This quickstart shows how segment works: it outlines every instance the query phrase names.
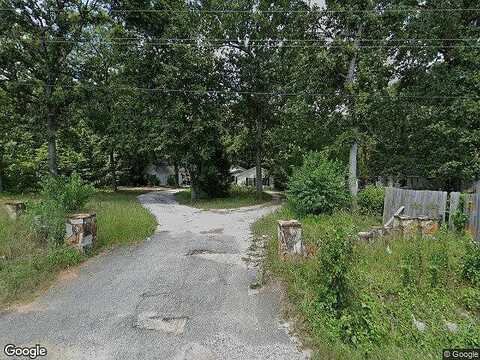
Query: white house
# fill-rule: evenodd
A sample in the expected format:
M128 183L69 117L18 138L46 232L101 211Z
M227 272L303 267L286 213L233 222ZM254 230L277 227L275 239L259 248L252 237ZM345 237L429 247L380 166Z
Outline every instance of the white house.
M169 165L165 162L160 162L156 164L151 164L146 168L145 173L148 175L155 176L158 180L160 185L168 185L169 178L175 177L175 170L174 166ZM187 171L183 168L179 168L178 181L178 185L186 185L190 184L190 178Z
M244 186L256 186L256 167L254 167L237 173L233 175L233 183ZM273 177L268 174L267 170L262 168L263 185L273 187Z

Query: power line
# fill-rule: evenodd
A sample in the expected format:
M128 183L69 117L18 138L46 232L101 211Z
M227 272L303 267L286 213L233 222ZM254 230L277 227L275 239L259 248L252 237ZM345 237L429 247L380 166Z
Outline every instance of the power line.
M140 40L136 41L101 41L96 43L104 43L121 46L142 45L174 46L185 47L215 48L232 46L230 45L228 40L222 43L212 44L199 42L197 43L187 43L174 41L170 42L166 41L157 41ZM360 44L355 47L360 48L440 48L455 48L460 46L467 48L480 48L480 41L475 45L459 43L461 44L451 44L446 45L440 44L391 44L369 45L364 45ZM353 44L340 44L336 43L328 44L324 44L294 45L277 43L267 44L254 44L245 45L246 48L344 48L353 46ZM46 43L59 44L63 43L67 44L84 43L88 43L88 41L68 40L48 40L40 40ZM387 42L389 40L381 40ZM21 41L28 41L25 39Z
M143 92L157 92L171 94L176 94L181 93L199 95L253 95L279 97L294 97L298 96L315 97L354 98L358 97L359 95L339 93L327 93L305 92L274 92L270 91L266 92L258 91L252 91L231 89L225 90L202 90L182 89L152 88L125 86L108 86L79 84L78 86L68 85L58 86L50 84L39 84L40 86L64 88L72 88L105 89L110 89L129 90ZM409 95L393 96L374 94L368 94L376 98L397 99L420 99L443 100L455 99L474 100L480 100L480 97L469 96L441 95L432 96L430 95ZM13 83L33 84L33 81L9 81ZM362 93L362 95L366 95L366 93ZM3 82L10 82L4 80Z
M110 42L119 42L140 41L160 43L160 42L175 43L197 42L200 40L206 42L238 42L243 39L233 38L172 38L150 37L146 38L136 37L113 37L101 41ZM469 41L480 42L480 38L405 38L401 39L371 38L363 38L356 40L362 42L380 42L384 41L389 42L436 41ZM34 40L50 42L58 41L61 42L90 42L96 38L86 38L73 40L60 37L51 37L47 39L44 39L38 36L34 36L30 38L21 38L23 36L29 36L30 33L17 34L13 36L0 36L0 38L11 39L14 37L19 38L23 41L34 41ZM304 42L308 43L317 42L324 42L326 39L294 39L270 38L268 39L246 39L242 41L251 43L260 42L270 43L297 42Z
M435 9L429 8L398 8L394 9L390 8L382 8L367 10L344 9L338 10L314 9L305 10L285 9L273 9L269 10L249 9L196 9L192 8L187 10L159 9L102 9L111 13L156 13L173 14L177 13L182 14L200 13L209 14L251 14L253 15L259 13L269 14L284 13L297 13L301 14L316 13L329 13L333 14L338 13L352 13L356 14L375 13L392 13L415 12L428 12L432 13L445 12L480 12L480 8L439 8ZM26 8L0 8L0 11L7 12L16 12ZM69 11L66 9L50 9L47 11L58 12L62 12Z

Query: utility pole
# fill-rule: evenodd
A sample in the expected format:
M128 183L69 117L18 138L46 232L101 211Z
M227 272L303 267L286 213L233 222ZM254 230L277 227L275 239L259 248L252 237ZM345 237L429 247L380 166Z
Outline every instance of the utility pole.
M354 139L350 149L349 162L349 188L352 199L352 207L354 210L358 208L357 198L358 192L357 164L358 152L358 144L357 139ZM356 51L350 62L349 67L348 74L346 79L345 86L346 87L354 82L354 78L357 61L357 53ZM357 52L360 41L360 39L363 29L363 25L360 25L357 31L355 41L355 48ZM353 105L350 111L352 118L355 116L353 110ZM351 100L354 104L355 99Z

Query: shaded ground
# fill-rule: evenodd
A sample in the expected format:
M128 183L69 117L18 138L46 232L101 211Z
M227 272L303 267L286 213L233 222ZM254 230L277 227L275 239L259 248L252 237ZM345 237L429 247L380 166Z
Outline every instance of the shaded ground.
M107 255L94 258L85 263L74 276L68 276L33 303L0 315L0 344L33 345L39 343L49 350L48 359L247 359L303 359L304 355L297 348L285 331L279 318L279 294L273 289L250 290L250 285L256 281L256 261L244 262L250 243L250 224L272 209L266 207L248 208L212 212L199 210L176 204L169 190L140 196L142 203L153 212L161 225L150 239L140 245L115 249Z

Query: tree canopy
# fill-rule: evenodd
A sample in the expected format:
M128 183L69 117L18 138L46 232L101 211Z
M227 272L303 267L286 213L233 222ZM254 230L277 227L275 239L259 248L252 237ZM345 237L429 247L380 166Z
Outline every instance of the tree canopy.
M218 196L227 192L230 164L257 168L257 179L263 167L275 177L277 187L284 187L293 167L300 164L305 153L317 150L332 158L348 161L352 144L358 144L358 176L363 179L392 178L400 182L411 175L429 179L432 187L457 190L480 176L480 68L478 64L480 41L480 10L474 0L407 0L327 1L325 8L303 0L269 2L261 0L207 1L126 0L109 2L97 0L27 1L1 0L0 13L0 190L18 191L36 187L41 175L78 173L96 185L116 188L118 184L142 184L147 181L145 167L161 160L190 172L194 196ZM257 190L261 191L262 183L257 180Z

